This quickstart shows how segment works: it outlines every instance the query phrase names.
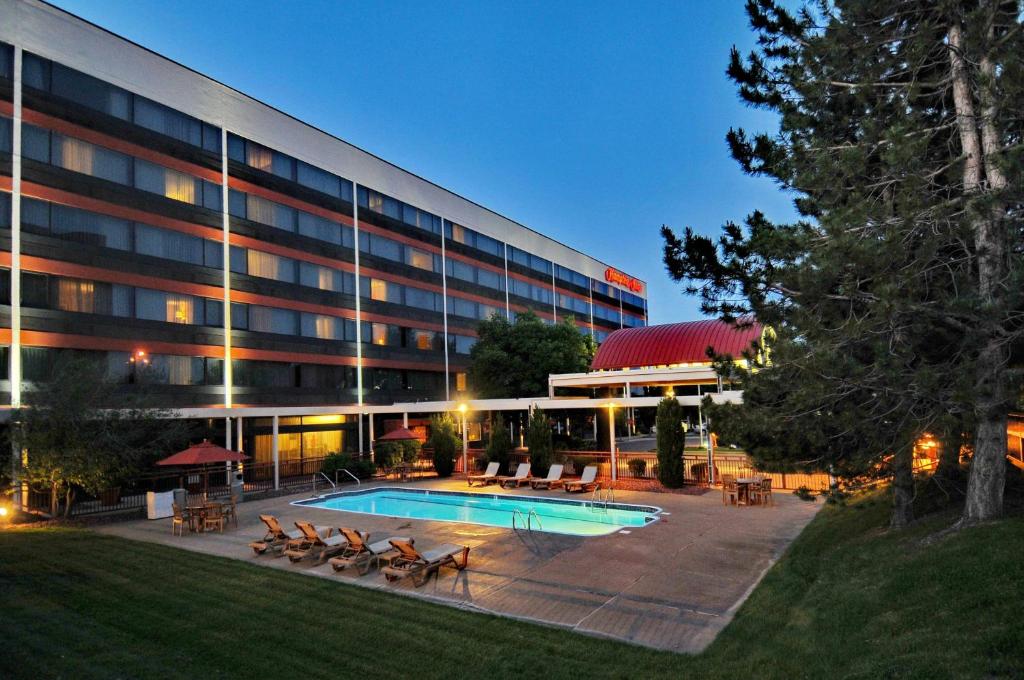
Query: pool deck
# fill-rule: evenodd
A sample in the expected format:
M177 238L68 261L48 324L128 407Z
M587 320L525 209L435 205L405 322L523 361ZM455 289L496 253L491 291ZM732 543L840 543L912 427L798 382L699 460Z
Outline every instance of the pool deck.
M171 520L143 520L102 526L100 532L243 560L251 563L421 597L466 609L502 615L675 652L695 653L704 649L725 626L768 569L820 508L821 503L802 502L786 492L776 492L774 507L723 506L718 490L699 495L616 491L616 502L663 507L664 512L656 523L601 537L580 537L458 523L393 518L290 505L291 501L310 497L307 493L239 504L239 527L220 533L171 535ZM371 541L393 536L412 536L422 550L443 542L470 545L469 568L461 572L446 568L418 589L410 580L391 585L375 570L360 578L352 569L335 574L328 564L314 565L310 559L293 565L286 558L254 557L247 544L265 533L258 514L275 514L286 528L303 518L318 525L347 526L371 533ZM464 479L433 480L400 486L466 491ZM563 491L501 490L490 484L480 492L568 497ZM589 499L590 494L572 494L574 498Z

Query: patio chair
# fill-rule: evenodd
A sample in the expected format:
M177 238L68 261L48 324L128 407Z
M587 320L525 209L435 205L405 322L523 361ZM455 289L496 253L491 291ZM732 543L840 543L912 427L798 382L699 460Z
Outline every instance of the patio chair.
M205 510L205 515L203 519L203 527L204 531L209 529L216 528L222 533L224 528L225 518L222 505L217 502L212 504L208 504Z
M237 520L237 507L238 497L233 495L232 495L228 503L224 504L222 510L225 523L230 522L237 528L238 525Z
M547 477L543 478L533 478L530 482L532 489L551 489L563 485L562 475L564 466L561 464L554 464L550 466Z
M479 475L471 475L467 476L467 482L469 486L472 486L474 482L484 485L497 481L500 464L497 462L490 462L487 467L484 473Z
M739 503L739 487L735 475L726 474L722 476L722 494L723 504L731 504L735 505Z
M410 542L391 540L391 545L400 553L390 566L381 569L387 581L392 582L411 576L416 587L424 586L431 572L438 572L442 566L450 566L462 571L468 566L469 547L455 544L443 544L422 552L418 551Z
M191 533L194 529L194 519L188 509L184 509L176 503L172 503L173 516L172 523L172 535L182 535L186 525Z
M529 484L533 479L530 475L531 463L519 463L515 474L511 476L501 476L497 477L497 481L502 488L509 488L513 487L517 488L522 484Z
M568 480L563 483L563 487L566 492L579 491L590 491L598 487L599 483L595 481L597 473L597 465L589 465L584 468L580 479L576 480Z
M285 545L292 540L300 539L304 536L300 530L285 531L275 516L269 515L259 515L259 519L267 526L267 532L262 539L249 543L249 547L253 550L255 555L260 555L270 550L276 552L276 556L282 556ZM317 527L321 531L327 531L327 528Z
M293 539L287 543L284 552L291 562L298 562L308 557L316 557L316 564L321 564L329 557L341 552L348 544L346 537L340 533L335 534L332 529L328 529L325 535L321 535L321 531L308 522L298 521L294 523L303 535L300 539Z
M750 486L751 503L767 505L773 505L772 488L772 478L767 476L762 478L759 484Z
M401 554L391 545L391 541L400 541L413 544L414 540L408 537L392 537L372 543L368 543L364 535L357 531L342 527L341 531L348 540L348 544L339 555L331 558L328 562L334 571L338 572L350 567L356 567L359 574L364 575L369 571L374 562L391 561Z

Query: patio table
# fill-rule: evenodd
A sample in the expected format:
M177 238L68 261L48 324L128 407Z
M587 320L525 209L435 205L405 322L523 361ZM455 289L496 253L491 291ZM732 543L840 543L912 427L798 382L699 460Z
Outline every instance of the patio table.
M219 508L222 512L224 503L214 502L206 502L202 504L190 506L188 508L191 517L195 517L197 521L195 530L201 533L205 531L205 520L209 509L214 508Z
M759 484L762 479L755 477L743 477L736 479L738 490L738 502L742 502L748 505L750 504L750 486L753 484Z

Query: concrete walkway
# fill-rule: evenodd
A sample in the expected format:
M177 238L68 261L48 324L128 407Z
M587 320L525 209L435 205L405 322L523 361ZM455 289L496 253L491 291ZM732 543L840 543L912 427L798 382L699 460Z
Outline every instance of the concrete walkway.
M333 579L362 586L416 595L455 606L553 625L661 649L691 653L702 651L724 627L767 569L810 520L822 504L802 502L785 492L777 492L774 507L725 507L718 492L695 495L617 491L617 502L659 506L665 510L661 520L643 528L601 537L585 538L538 532L528 532L476 525L372 516L289 505L307 494L239 504L239 528L219 533L171 535L170 520L144 520L103 526L101 532L242 560L254 564ZM411 535L422 549L445 541L470 545L470 567L461 573L447 568L421 588L414 588L410 581L389 585L376 570L360 578L352 569L336 575L327 564L318 566L309 561L292 564L286 558L254 557L247 544L265 533L258 514L274 514L289 529L295 520L307 519L318 525L347 526L371 532L371 541L398 535ZM427 488L467 490L464 480L432 480L408 484ZM480 491L523 495L548 494L567 497L562 491L496 491L493 485Z

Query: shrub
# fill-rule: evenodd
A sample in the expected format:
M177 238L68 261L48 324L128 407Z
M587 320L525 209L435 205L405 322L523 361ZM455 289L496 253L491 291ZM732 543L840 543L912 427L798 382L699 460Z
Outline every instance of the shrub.
M682 423L685 415L682 405L674 398L667 397L659 403L656 416L657 438L658 478L661 484L669 488L678 488L684 485L685 478L685 471L683 457L685 446L685 434L682 428Z
M376 460L382 465L386 467L392 467L401 463L413 463L418 459L421 448L421 443L417 440L404 440L400 441L385 441L376 444L374 450Z
M455 456L461 445L461 438L458 434L458 428L450 414L444 413L433 416L431 420L431 433L427 443L433 450L433 461L435 470L439 477L449 477L453 473L455 465Z
M643 477L645 474L647 465L646 460L638 458L633 458L628 461L627 466L634 477Z
M322 471L326 476L333 480L337 477L342 482L348 475L338 474L341 470L347 470L360 479L372 477L376 470L376 465L372 460L354 458L351 454L334 452L328 455L324 460Z
M552 463L553 457L552 431L550 422L546 414L539 409L534 409L529 421L526 438L531 464L531 474L535 476L546 476Z
M498 462L500 471L507 471L513 447L510 439L510 435L502 414L498 413L493 422L490 440L485 451L485 457L488 462Z

